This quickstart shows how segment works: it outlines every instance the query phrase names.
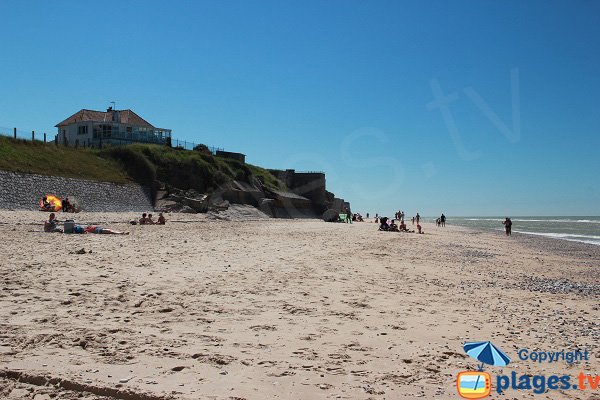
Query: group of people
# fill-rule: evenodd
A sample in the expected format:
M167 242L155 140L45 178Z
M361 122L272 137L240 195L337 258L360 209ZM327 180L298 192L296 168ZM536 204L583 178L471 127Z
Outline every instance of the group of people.
M128 235L129 232L118 231L102 227L102 226L89 224L85 226L77 224L69 224L69 229L67 230L63 222L63 226L65 229L59 227L59 222L56 218L55 213L51 213L48 220L44 224L44 231L50 233L64 233L85 234L89 233L98 234L109 234Z
M164 225L166 224L166 220L161 211L156 221L153 220L153 218L152 214L143 213L141 217L137 222L134 220L130 221L131 225L135 225L139 223L139 225Z
M436 226L439 227L445 227L446 218L444 214L442 212L441 216L436 219Z
M387 217L378 218L380 224L378 229L381 231L396 232L400 232L415 233L415 230L409 230L403 219L399 219L399 225L396 223L397 219L391 219L391 220ZM419 222L416 227L419 234L424 234L424 231L421 226Z
M63 222L63 228L60 227L61 222L56 217L55 213L51 212L47 221L44 222L44 232L53 233L67 233L84 234L88 233L103 234L114 234L127 235L129 232L118 231L100 226L96 225L81 225L75 224L71 219ZM141 225L166 225L166 220L161 211L156 221L153 219L152 214L143 213L139 221L133 220L129 222L133 225L137 225L139 223Z
M51 202L48 198L48 196L43 196L41 200L41 211L54 212L61 210L64 212L69 212L74 213L80 211L76 204L74 204L70 201L68 196L63 199L62 200L56 197L52 196L50 197L54 200Z
M357 222L364 222L364 220L361 214L359 213L356 213L352 214L352 221Z

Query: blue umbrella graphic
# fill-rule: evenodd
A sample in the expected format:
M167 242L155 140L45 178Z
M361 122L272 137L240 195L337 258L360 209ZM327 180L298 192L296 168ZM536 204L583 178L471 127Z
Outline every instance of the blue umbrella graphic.
M490 342L488 341L482 342L466 342L463 347L465 352L470 356L476 359L482 363L479 367L479 371L483 371L483 365L487 364L495 366L505 366L510 363L511 359L499 349ZM479 375L475 384L476 389L479 379Z
M483 342L468 342L464 344L464 351L470 356L481 362L480 371L483 367L483 364L487 364L495 366L504 366L508 365L511 359L498 348L489 341Z

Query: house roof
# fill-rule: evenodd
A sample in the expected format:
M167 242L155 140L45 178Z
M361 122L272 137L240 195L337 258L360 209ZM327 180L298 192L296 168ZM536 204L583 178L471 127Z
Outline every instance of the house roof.
M131 110L115 110L99 111L83 109L63 121L54 126L56 127L60 127L80 122L105 122L109 123L113 122L113 113L118 112L120 116L120 123L135 126L150 128L156 128Z

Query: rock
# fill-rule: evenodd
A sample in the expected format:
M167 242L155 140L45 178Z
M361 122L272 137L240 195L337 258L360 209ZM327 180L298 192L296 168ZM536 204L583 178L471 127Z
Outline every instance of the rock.
M323 213L322 217L325 222L337 222L339 219L339 213L336 211L332 209L328 209Z
M184 213L196 213L196 211L190 207L185 205L183 205L179 212Z
M181 371L186 367L182 366L177 366L175 367L174 367L170 370L177 372Z

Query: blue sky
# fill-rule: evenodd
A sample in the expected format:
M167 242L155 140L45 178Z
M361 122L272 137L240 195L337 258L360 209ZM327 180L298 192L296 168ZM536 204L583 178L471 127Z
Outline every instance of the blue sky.
M593 1L254 1L179 1L27 2L7 0L0 2L0 126L56 133L53 125L82 108L103 110L114 100L118 109L131 108L156 126L173 129L175 137L246 153L248 162L267 167L326 171L328 189L351 202L354 211L389 214L400 208L410 215L535 215L599 215L600 127L600 3Z

